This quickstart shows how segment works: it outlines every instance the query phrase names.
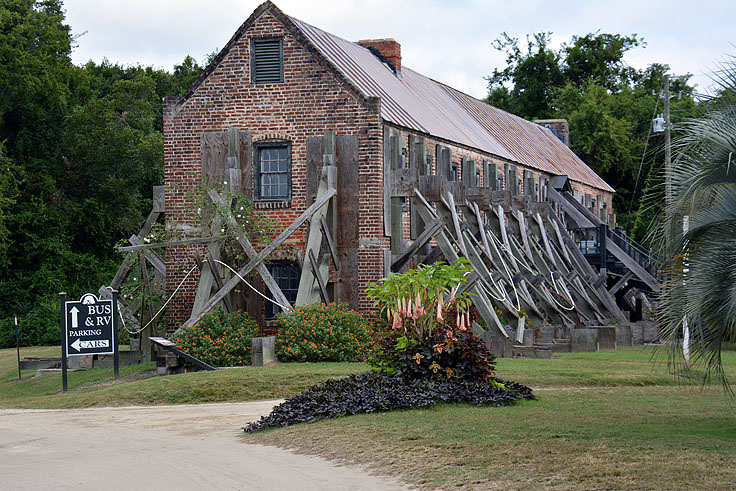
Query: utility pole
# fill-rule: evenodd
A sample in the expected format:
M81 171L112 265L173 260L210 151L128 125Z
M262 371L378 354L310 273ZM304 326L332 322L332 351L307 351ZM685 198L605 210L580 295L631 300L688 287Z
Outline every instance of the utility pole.
M666 188L666 204L668 209L672 203L672 191L671 168L671 133L670 110L670 97L669 74L665 74L663 82L664 86L664 107L665 129L665 166Z
M666 190L665 202L667 210L672 210L673 199L672 188L672 179L671 174L672 170L671 155L671 131L670 108L670 97L669 74L665 74L663 78L664 90L665 144L665 180ZM684 362L685 369L688 369L690 364L690 332L688 320L686 314L683 317L683 341L682 345ZM671 223L669 232L667 235L667 248L671 251L672 244L675 234L679 233L678 227L676 223ZM685 215L682 218L682 234L685 235L689 230L689 216ZM683 275L688 274L687 263L687 254L685 254L684 261ZM683 277L683 285L686 283Z

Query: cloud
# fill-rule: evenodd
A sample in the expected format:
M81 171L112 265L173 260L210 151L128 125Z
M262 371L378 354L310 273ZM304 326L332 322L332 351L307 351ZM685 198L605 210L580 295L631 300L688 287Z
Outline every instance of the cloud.
M572 35L598 31L625 34L636 33L646 38L648 47L632 50L625 58L634 68L643 68L653 62L668 63L675 74L694 73L693 81L703 87L710 85L706 75L726 53L733 53L735 38L730 21L732 6L728 0L712 1L706 10L701 3L678 1L590 1L586 2L521 0L511 2L500 0L463 0L452 2L437 0L396 0L313 2L298 0L280 0L275 2L285 13L349 40L392 37L401 43L404 63L412 69L480 98L486 95L485 77L505 64L505 56L493 50L490 44L504 32L523 39L527 33L553 31L553 47L570 40ZM67 19L74 34L84 33L73 53L73 61L79 65L91 59L99 63L103 59L126 65L149 65L170 69L190 54L202 62L208 53L223 46L261 2L254 0L220 0L216 2L185 0L65 0Z

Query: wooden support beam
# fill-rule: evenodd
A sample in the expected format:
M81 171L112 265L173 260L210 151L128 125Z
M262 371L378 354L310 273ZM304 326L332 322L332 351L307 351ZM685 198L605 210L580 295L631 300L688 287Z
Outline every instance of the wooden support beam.
M562 233L558 225L557 221L553 220L552 219L551 223L558 241L560 248L569 264L572 264L572 260L568 251L568 248L565 243L562 237Z
M154 243L142 243L135 245L117 247L117 251L124 252L137 251L142 249L163 248L182 245L187 245L211 243L220 239L221 238L212 236L210 237L192 238L178 239L164 242Z
M216 305L241 281L240 276L244 277L265 260L274 250L297 230L332 198L336 193L335 187L328 189L325 193L318 196L314 203L275 239L244 267L239 270L237 275L232 278L214 295L204 304L199 312L193 313L191 317L176 330L174 334L178 333L181 328L193 326L204 314L208 312Z
M548 237L547 236L546 229L543 222L540 214L536 212L535 218L539 227L541 237L543 241L544 246L544 250L547 254L547 256L552 263L556 265L555 262L555 258L552 252Z
M442 202L447 208L452 218L452 221L456 237L457 237L457 243L463 255L466 257L468 256L468 251L465 243L460 225L459 219L456 208L454 198L451 192L447 192L446 195L447 200L445 203L444 199Z
M520 270L515 258L512 252L507 230L504 211L502 207L498 205L495 210L494 210L499 221L499 226L503 243L504 248L510 261L510 263L514 271L518 273Z
M322 216L320 222L322 228L322 232L327 242L330 254L332 258L334 267L338 274L341 269L341 265L334 242L327 223L327 221L324 216Z
M383 173L383 209L384 235L390 237L392 233L391 224L391 186L392 180L391 175L392 171L391 162L391 129L384 125L384 150Z
M402 249L403 237L403 209L402 198L398 197L392 197L390 202L391 212L391 225L390 223L391 231L391 250L392 254L400 254Z
M141 325L148 325L141 334L141 340L140 347L142 354L143 361L146 362L153 360L153 353L151 343L147 336L152 335L155 327L153 299L150 284L147 265L145 261L140 260L141 272L141 284L142 288L141 293ZM143 312L144 312L143 305L148 304L148 318L144 317Z
M516 342L521 343L523 342L525 320L524 316L520 316L517 322Z
M327 212L327 206L323 206L315 212L310 224L305 251L305 255L304 264L308 264L310 251L314 251L316 257L319 255L323 239L321 223L322 219ZM301 275L296 300L296 305L308 305L317 301L320 294L318 283L315 290L315 282L317 278L313 276L311 268L304 268ZM337 176L336 167L332 166L323 166L317 196L317 202L321 196L330 189L334 189ZM320 266L320 275L329 273Z
M147 236L150 232L153 225L160 216L162 212L157 210L163 209L159 201L162 197L161 193L162 189L157 193L158 186L154 188L154 207L147 218L137 235L141 239ZM137 259L137 255L131 252L127 254L115 275L110 285L113 289L119 289L123 282L130 272Z
M471 246L467 249L469 254L467 257L473 266L475 270L479 275L485 286L489 286L485 283L492 278L492 273L487 269L480 256L477 249ZM514 307L508 299L501 301L499 301L508 312L515 317L519 317L520 315L517 308ZM469 242L472 241L471 233L465 232L467 238ZM483 290L483 294L485 295L485 290ZM495 310L493 314L495 317Z
M165 278L166 272L166 268L164 260L154 251L143 249L139 251L145 256L145 257L150 264ZM129 238L129 242L135 246L143 244L142 240L139 236L133 235Z
M614 295L620 290L625 287L628 282L634 275L631 271L627 271L611 288L609 291L610 295Z
M480 286L476 285L471 290L477 295L473 300L476 307L487 326L496 326L497 330L506 338L510 337L501 324L495 312L491 303L487 298L485 293ZM440 231L434 236L445 257L449 263L454 263L459 257L444 232ZM421 206L418 210L424 221L428 223L437 217L422 195L417 190L417 195L426 206Z
M319 270L319 264L314 254L314 250L309 250L308 254L310 266L313 274L316 280L319 287L319 292L322 299L323 303L328 304L330 301L322 276Z
M528 240L528 236L529 232L527 228L526 223L525 217L523 212L519 210L515 210L514 214L518 222L520 230L520 234L523 242L524 250L527 256L531 260L532 255Z
M392 262L391 271L396 272L400 270L409 260L413 256L418 253L421 248L428 242L429 242L436 233L444 228L444 222L439 219L435 219L428 224L422 233L397 259Z
M411 139L410 149L411 153L410 168L416 172L417 180L418 181L420 177L431 173L431 168L428 172L427 165L426 144L424 140L417 137ZM416 240L425 230L425 225L423 221L416 211L417 201L413 196L410 201L411 218L410 231L410 236L412 240Z
M208 252L207 257L207 263L215 284L218 291L224 287L223 277L220 266L216 261L216 258L212 254ZM235 312L236 310L234 307L231 296L229 294L224 296L223 301L226 312Z

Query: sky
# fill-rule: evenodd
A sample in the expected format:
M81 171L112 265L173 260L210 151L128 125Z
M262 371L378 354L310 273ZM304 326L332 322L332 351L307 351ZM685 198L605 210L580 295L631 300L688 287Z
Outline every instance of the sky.
M640 70L653 62L669 64L673 75L692 74L691 82L699 92L707 92L711 84L709 76L728 55L736 54L736 4L734 0L669 1L631 0L585 1L551 0L333 0L329 1L275 0L275 4L286 14L348 40L392 37L401 44L403 65L478 98L484 98L487 92L487 77L495 68L504 69L506 55L494 49L491 44L505 32L525 43L526 35L538 32L552 32L552 47L556 49L572 37L598 31L644 37L647 46L635 48L625 56L625 62ZM189 54L203 64L208 54L221 49L261 2L255 0L64 0L65 18L78 42L71 55L73 62L80 65L90 60L100 63L104 58L116 64L151 66L170 70Z

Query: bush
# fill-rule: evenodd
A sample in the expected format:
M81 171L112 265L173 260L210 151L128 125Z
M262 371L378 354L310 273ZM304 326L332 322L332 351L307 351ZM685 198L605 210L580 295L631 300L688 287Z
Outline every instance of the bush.
M363 361L373 350L371 323L361 314L350 309L342 304L317 304L295 307L292 312L278 314L276 324L278 329L275 343L278 356L281 361L313 362L320 361Z
M375 355L368 360L372 367L389 375L398 375L410 381L426 379L455 379L470 382L492 380L496 360L486 349L484 343L461 322L457 320L460 315L465 315L470 326L477 317L477 311L472 307L468 313L458 313L452 305L444 310L441 328L435 329L431 335L420 339L412 337L399 336L394 339L388 338Z
M52 346L61 344L60 307L58 298L43 299L37 304L29 308L24 315L18 315L20 346ZM0 348L7 348L16 346L14 317L7 317L0 320Z
M416 380L411 382L402 377L387 375L375 372L369 372L342 379L325 381L289 398L283 403L275 407L269 415L245 426L243 430L247 432L254 432L265 428L286 426L302 422L309 422L351 414L366 413L412 407L423 407L440 402L464 402L497 406L504 406L521 399L535 399L530 388L523 385L494 379L495 384L490 384L486 381L466 382L454 379L438 380Z
M224 313L221 309L217 308L204 315L200 321L192 327L182 329L175 339L178 348L187 353L213 366L245 366L250 364L252 338L259 336L259 330L255 322L249 318L247 314L242 312Z
M452 266L439 262L429 265L423 265L406 273L391 275L378 284L371 285L368 291L391 322L395 335L386 337L375 355L368 362L375 368L389 375L398 375L410 381L426 379L454 379L472 382L492 379L494 367L494 358L486 349L483 343L472 331L472 326L478 319L477 311L472 305L471 296L467 293L458 293L460 285L465 283L467 273L472 269L467 260L460 258Z

